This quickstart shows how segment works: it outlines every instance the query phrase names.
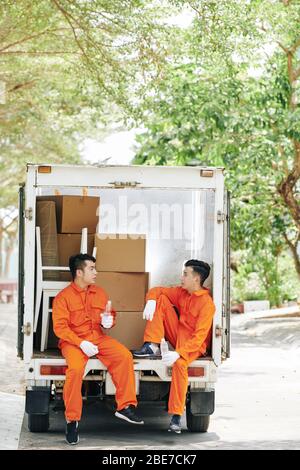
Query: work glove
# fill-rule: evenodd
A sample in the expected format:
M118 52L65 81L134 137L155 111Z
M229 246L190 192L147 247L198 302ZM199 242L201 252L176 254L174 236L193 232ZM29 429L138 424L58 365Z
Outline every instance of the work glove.
M144 309L143 314L143 319L145 319L151 321L152 321L156 307L156 301L154 300L148 300Z
M112 327L113 323L113 316L109 314L105 313L101 314L101 326L106 329L110 329Z
M80 347L83 352L89 357L91 357L99 353L98 347L89 341L87 341L85 340L80 343Z
M180 356L176 351L170 351L162 355L162 362L164 365L169 367L173 365L177 360Z

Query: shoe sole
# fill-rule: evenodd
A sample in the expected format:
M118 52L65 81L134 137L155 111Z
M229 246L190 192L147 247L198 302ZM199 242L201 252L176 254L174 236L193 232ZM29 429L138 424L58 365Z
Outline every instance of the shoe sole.
M170 428L169 427L168 432L172 432L177 434L181 434L181 429L177 429L177 430Z
M134 357L139 358L146 358L153 357L153 355L139 355L133 354Z
M122 413L115 412L115 416L118 418L122 419L132 424L143 425L144 423L144 421L138 422L130 420L129 418L121 414Z
M163 357L160 355L153 354L143 355L133 354L133 357L143 359L143 358L150 359L160 359Z
M66 440L68 439L65 439L66 443L69 445L77 445L79 442L79 436L77 442L71 442L71 443Z

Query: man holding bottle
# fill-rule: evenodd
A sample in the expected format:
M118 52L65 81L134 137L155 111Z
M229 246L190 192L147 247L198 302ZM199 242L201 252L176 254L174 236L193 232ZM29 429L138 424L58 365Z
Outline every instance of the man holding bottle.
M65 406L66 428L66 442L72 445L79 443L78 430L78 423L81 419L82 407L82 399L81 390L83 377L86 364L90 357L95 356L107 367L116 388L116 395L117 409L115 416L130 423L139 424L144 424L141 418L136 415L134 411L137 405L135 386L135 380L132 355L128 349L117 341L104 333L102 329L109 329L114 325L116 312L111 308L111 304L106 293L101 287L95 286L96 277L95 258L86 254L78 254L70 258L69 265L72 276L73 282L59 293L55 298L53 304L53 328L56 335L60 338L59 346L68 366L63 394Z
M149 290L147 297L147 302L144 310L143 317L147 322L144 334L144 343L140 350L134 351L133 356L139 358L150 358L161 354L163 363L167 366L173 368L168 408L168 412L172 415L169 430L177 433L181 433L181 417L184 411L188 382L188 365L201 356L205 356L209 352L211 344L211 333L213 317L215 310L215 306L208 290L202 286L210 274L210 267L207 263L197 260L190 260L185 263L181 281L181 287L157 287ZM163 337L169 342L175 350L169 351L166 347Z

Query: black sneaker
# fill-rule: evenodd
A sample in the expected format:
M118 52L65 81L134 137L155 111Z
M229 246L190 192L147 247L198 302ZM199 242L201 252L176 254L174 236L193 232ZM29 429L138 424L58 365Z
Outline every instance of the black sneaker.
M171 419L168 431L170 432L174 432L178 434L182 433L181 432L181 416L179 415L174 414Z
M135 414L135 407L132 405L130 405L126 408L122 408L124 409L115 412L115 416L118 418L122 419L130 423L137 424L144 424L144 422L140 417Z
M76 421L71 421L71 422L66 424L66 442L71 445L74 445L78 444L79 440L78 429L78 422Z
M152 344L149 342L145 342L142 347L138 350L133 351L133 356L139 358L150 358L160 356L160 347L155 354L153 351L150 345Z

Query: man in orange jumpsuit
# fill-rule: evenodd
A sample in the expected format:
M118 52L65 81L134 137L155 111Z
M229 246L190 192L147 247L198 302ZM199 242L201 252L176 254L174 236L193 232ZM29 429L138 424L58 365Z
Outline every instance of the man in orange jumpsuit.
M106 365L116 387L116 395L117 409L115 416L131 423L143 424L142 419L136 415L134 410L137 405L135 386L135 380L132 355L128 349L117 341L103 333L102 328L107 329L114 326L116 311L105 312L108 299L106 292L101 288L94 285L96 279L95 258L86 254L78 254L70 258L69 264L73 282L59 293L54 299L53 308L53 326L55 334L60 338L59 346L67 364L66 379L63 394L65 406L66 428L66 439L69 444L77 444L79 440L78 433L78 423L81 418L82 408L82 399L81 390L84 371L89 357L96 356L102 363Z
M215 306L208 290L202 286L211 271L208 264L202 261L190 260L185 263L180 287L172 287L168 288L158 287L149 290L143 316L147 321L144 336L144 343L141 349L133 352L134 356L140 358L152 357L160 354L159 344L162 338L168 340L175 350L162 354L162 362L169 367L173 366L172 377L168 407L168 412L173 415L170 422L169 431L181 433L181 417L184 411L188 384L188 367L190 363L209 352L211 343L211 333L213 317L215 310Z

